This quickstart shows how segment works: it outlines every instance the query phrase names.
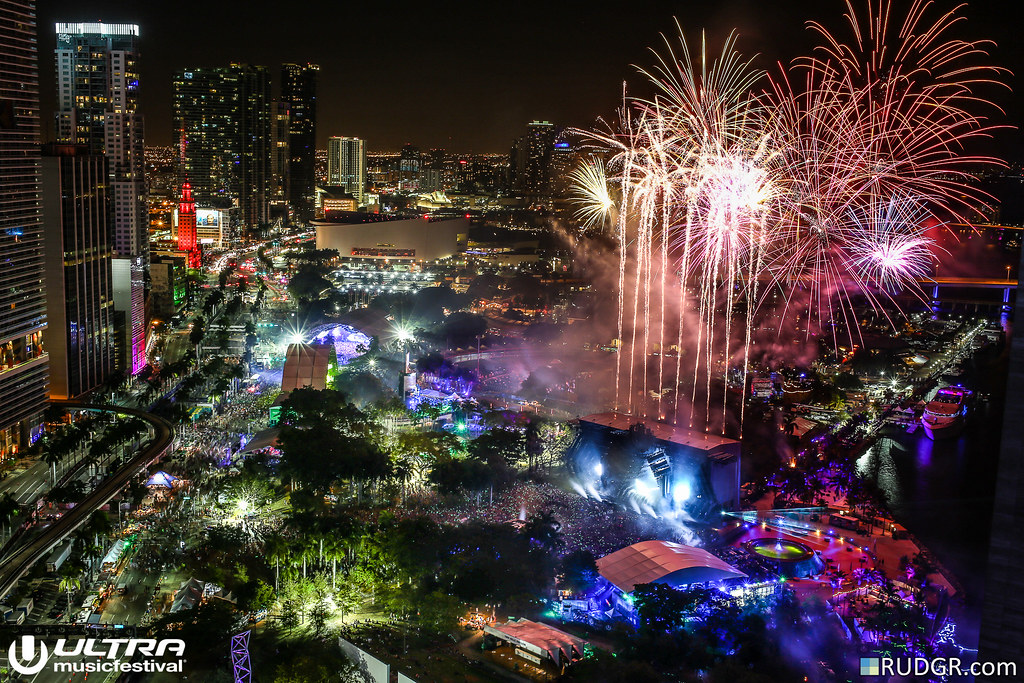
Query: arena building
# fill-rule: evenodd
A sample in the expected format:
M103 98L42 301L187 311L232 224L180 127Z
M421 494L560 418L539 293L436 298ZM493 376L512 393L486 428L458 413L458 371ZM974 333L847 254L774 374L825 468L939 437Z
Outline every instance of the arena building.
M336 249L343 260L390 261L433 261L451 257L465 248L470 223L467 218L435 219L428 217L414 218L392 218L386 215L351 212L331 212L329 221L314 221L316 232L316 244L318 249Z

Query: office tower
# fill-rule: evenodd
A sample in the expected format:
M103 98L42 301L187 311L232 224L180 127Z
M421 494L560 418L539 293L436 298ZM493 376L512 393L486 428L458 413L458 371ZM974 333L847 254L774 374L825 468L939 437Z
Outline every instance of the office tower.
M115 260L122 262L113 266L116 310L118 314L118 366L131 374L140 371L145 364L145 334L144 286L149 247L146 199L143 120L139 105L139 76L137 68L139 27L132 24L56 23L57 101L56 126L58 142L85 144L90 152L106 156L111 237Z
M45 146L42 161L42 205L44 218L47 328L43 337L50 357L50 397L65 399L76 397L99 386L115 369L116 352L111 271L112 248L110 243L107 169L105 156L92 152L86 144L57 143Z
M317 84L319 65L283 64L282 69L281 96L288 109L288 180L287 195L299 221L308 221L313 218L315 194L315 158L317 106Z
M268 220L271 185L271 107L269 78L266 67L233 64L228 67L188 69L177 72L173 80L174 99L173 104L175 134L185 136L185 150L182 177L187 176L192 184L195 200L200 206L219 208L238 207L239 221L245 228L254 228Z
M550 167L550 186L551 194L556 197L568 197L571 193L571 173L579 161L579 156L570 141L560 137L553 145Z
M327 171L328 185L344 187L347 193L353 196L359 205L363 205L365 197L366 167L366 160L365 141L359 138L351 137L331 137L328 141L328 167Z
M283 101L274 101L271 106L271 178L269 198L274 215L287 216L287 207L291 203L289 194L290 180L290 152L289 148L290 126L290 114L288 104Z
M418 147L411 144L407 144L400 150L399 161L399 188L403 190L415 191L420 189L420 173L422 164L421 153Z
M551 164L553 148L556 136L555 126L548 121L533 121L528 125L526 134L516 140L510 158L510 183L513 190L527 197L533 198L548 197L551 192Z
M116 316L117 366L131 373L137 372L144 365L145 333L144 287L146 262L148 258L148 230L145 200L143 124L138 105L137 41L138 27L133 25L81 24L57 24L57 137L63 142L84 144L91 153L104 155L106 159L110 243L114 247L120 279L114 284Z
M35 3L31 0L0 0L0 114L0 258L3 262L0 266L0 459L10 458L26 446L39 427L41 414L47 399L48 359L42 339L46 323L43 281L44 276L42 222L39 204L40 181L38 68L36 46Z
M1010 355L1002 433L998 466L981 628L980 632L978 661L1024 661L1024 557L1020 552L1020 531L1024 522L1024 436L1019 428L1024 419L1024 337L1015 329L1010 341ZM1024 298L1018 288L1014 314L1017 325L1024 321ZM1006 678L978 676L978 682L998 681Z

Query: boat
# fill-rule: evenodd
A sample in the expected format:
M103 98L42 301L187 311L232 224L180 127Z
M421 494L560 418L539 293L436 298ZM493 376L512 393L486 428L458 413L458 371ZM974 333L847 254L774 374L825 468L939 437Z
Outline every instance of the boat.
M921 423L928 437L932 439L951 438L959 435L963 427L970 399L972 395L971 391L959 386L951 386L940 389L926 405L921 419Z

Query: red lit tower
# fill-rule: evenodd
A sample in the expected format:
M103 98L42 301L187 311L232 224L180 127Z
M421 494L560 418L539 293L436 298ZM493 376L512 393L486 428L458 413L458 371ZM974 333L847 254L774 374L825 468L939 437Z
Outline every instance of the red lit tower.
M178 249L188 253L187 263L189 268L201 268L201 256L197 233L197 223L195 205L192 195L191 185L186 178L182 186L178 215Z

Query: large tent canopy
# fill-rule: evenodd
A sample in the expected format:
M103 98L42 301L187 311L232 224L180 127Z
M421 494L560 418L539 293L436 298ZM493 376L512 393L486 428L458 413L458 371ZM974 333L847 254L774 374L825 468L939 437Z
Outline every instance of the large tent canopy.
M669 542L656 540L637 543L617 551L596 561L600 575L625 593L630 593L640 584L661 583L676 587L748 576L704 549Z
M178 481L178 478L162 470L155 473L147 480L145 485L148 487L173 488L175 482Z

